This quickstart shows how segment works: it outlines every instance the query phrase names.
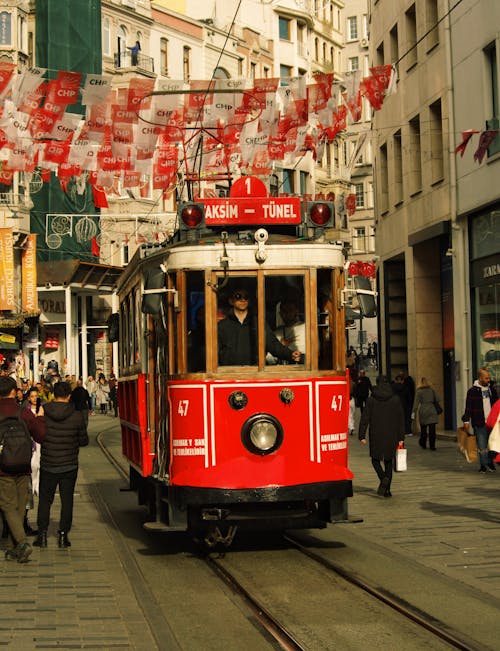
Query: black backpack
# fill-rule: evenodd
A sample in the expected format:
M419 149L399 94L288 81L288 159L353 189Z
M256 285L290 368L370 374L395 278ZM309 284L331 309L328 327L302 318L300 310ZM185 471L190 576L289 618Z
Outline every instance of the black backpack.
M27 473L31 471L32 439L27 426L21 418L16 416L4 418L0 423L0 470L5 473L14 475Z

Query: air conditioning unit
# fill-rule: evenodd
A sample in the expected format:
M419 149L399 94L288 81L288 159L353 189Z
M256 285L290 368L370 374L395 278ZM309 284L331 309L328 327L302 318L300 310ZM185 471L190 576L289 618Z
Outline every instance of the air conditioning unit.
M368 39L364 38L362 40L361 38L360 45L363 47L368 47Z

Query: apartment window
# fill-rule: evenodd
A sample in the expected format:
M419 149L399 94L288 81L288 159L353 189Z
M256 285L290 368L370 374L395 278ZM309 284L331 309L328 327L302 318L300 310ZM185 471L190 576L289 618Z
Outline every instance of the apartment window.
M443 143L442 111L441 100L438 100L430 106L430 131L431 153L431 183L435 183L442 180L444 176Z
M405 12L406 40L406 48L407 52L406 59L407 70L411 69L417 62L417 26L415 4L414 4Z
M347 18L347 30L348 40L354 40L358 39L358 25L357 16L352 16Z
M130 260L128 243L123 243L121 247L121 259L120 261L122 266L124 266L128 264Z
M110 22L109 18L105 17L102 23L102 54L106 56L111 56L111 35Z
M400 204L403 200L403 171L402 148L402 137L401 130L398 130L393 137L394 172L394 205Z
M308 183L307 183L309 175L308 173L304 171L300 171L300 179L299 177L300 185L300 194L302 195L307 194Z
M241 77L243 76L243 66L244 62L243 58L239 58L238 61L237 66L238 64L238 76Z
M187 46L183 46L183 78L186 82L190 81L190 77L191 55L191 48Z
M409 184L410 196L422 190L422 173L421 150L420 116L417 116L409 121Z
M315 56L315 60L318 61L319 59L319 39L317 38L315 38L314 42Z
M368 38L369 34L368 22L368 18L367 14L363 14L362 19L362 35L364 38Z
M263 77L265 78L269 78L270 74L270 71L269 67L265 66L263 68Z
M379 147L379 158L380 196L380 213L382 214L388 211L388 190L389 186L388 165L387 144L385 143Z
M377 48L375 54L375 61L377 66L385 65L384 44L382 41L379 46Z
M289 66L281 64L280 67L280 85L284 86L289 84L289 79L292 75L292 68Z
M290 20L281 16L279 18L279 36L281 40L290 40Z
M426 0L425 7L425 17L426 27L425 31L429 32L426 38L426 47L428 51L435 47L439 42L438 21L438 5L437 0Z
M294 194L294 186L295 188L294 179L294 170L288 169L283 169L283 177L282 192L283 194L292 195Z
M390 53L391 63L398 61L399 57L399 51L398 30L397 23L390 31L389 44L390 42Z
M257 76L256 74L257 68L257 64L254 62L250 62L250 78L253 82L255 80Z
M348 60L348 70L350 71L354 71L359 70L359 57L355 56L356 57L350 57Z
M353 234L353 252L360 253L366 251L366 231L365 227L355 227Z
M367 252L371 252L369 253L375 252L375 229L374 225L369 227L369 232L367 246Z
M161 74L168 77L168 40L163 37L160 41L160 66Z
M356 201L356 208L364 208L365 204L365 197L364 184L362 183L358 183L354 185L355 189Z
M485 50L487 81L486 86L488 95L487 100L488 105L486 109L490 116L486 123L488 129L499 129L499 123L500 114L499 105L499 86L497 60L497 49L494 42ZM497 135L495 139L488 148L488 157L500 152L500 134Z

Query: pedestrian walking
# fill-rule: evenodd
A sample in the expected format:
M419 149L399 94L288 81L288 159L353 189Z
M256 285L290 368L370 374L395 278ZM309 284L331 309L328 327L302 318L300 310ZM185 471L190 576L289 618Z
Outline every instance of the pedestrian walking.
M491 409L498 399L498 395L495 386L491 383L489 371L485 368L481 368L478 372L478 378L468 390L466 395L465 406L465 410L462 419L464 428L467 432L472 428L473 432L476 437L480 466L479 473L495 472L496 468L493 459L494 455L489 452L488 447L489 432L486 424L486 420L490 413Z
M74 405L76 410L81 412L84 418L85 426L89 426L88 425L89 412L91 411L91 399L88 390L83 386L83 382L80 378L77 382L76 387L72 389L71 396L71 401Z
M46 434L41 453L39 496L37 524L39 533L34 545L47 548L47 536L50 519L50 512L56 489L59 489L61 504L58 535L58 546L63 548L71 546L68 535L72 525L74 490L78 473L78 462L79 448L88 445L88 436L82 413L76 410L74 405L70 403L71 387L68 382L59 382L54 387L54 401L45 406Z
M359 371L357 380L355 384L355 391L354 395L356 402L356 406L359 407L361 412L362 412L365 406L367 400L372 390L372 384L370 378L366 375L366 371L363 369L359 370Z
M436 406L439 402L437 395L426 378L422 377L419 385L416 390L412 413L412 419L417 418L420 424L420 432L419 445L425 450L427 443L427 436L429 439L429 449L436 450L436 425L438 422L438 412Z
M5 560L16 560L20 563L27 562L33 550L27 539L27 535L24 529L24 519L26 508L29 498L29 492L31 469L31 449L32 443L30 439L26 458L22 458L22 465L12 470L6 467L4 457L8 446L7 437L15 435L29 434L32 439L39 443L43 442L45 435L45 419L43 414L37 415L30 410L24 409L20 410L16 400L16 383L14 379L7 376L0 376L0 443L2 447L2 458L0 462L0 506L9 529L7 540L5 556ZM23 425L20 430L17 425Z
M369 452L373 467L380 481L377 493L386 497L392 497L391 488L394 461L397 448L404 439L404 414L400 399L395 395L387 378L379 374L371 394L361 415L358 437L362 444L366 444L366 434L368 430L369 442Z
M95 395L96 399L96 409L98 409L102 415L105 415L107 412L109 400L109 385L104 375L100 376L98 381Z

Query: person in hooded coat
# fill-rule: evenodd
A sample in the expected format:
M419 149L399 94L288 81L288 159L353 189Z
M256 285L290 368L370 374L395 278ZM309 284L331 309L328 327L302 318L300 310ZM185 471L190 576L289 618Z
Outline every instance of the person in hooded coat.
M70 402L71 386L68 382L58 382L54 387L54 401L44 405L46 424L46 435L41 448L38 516L37 514L38 537L34 545L40 547L47 547L47 531L49 526L51 506L53 502L56 489L59 488L61 504L58 537L58 546L62 548L72 546L67 536L72 524L74 491L78 473L78 464L79 448L88 445L89 440L86 426L82 412L75 409L75 405Z
M376 383L361 415L358 437L362 444L366 444L366 434L369 430L369 451L372 463L380 482L377 493L386 497L391 497L391 486L395 454L400 442L404 441L405 425L404 411L400 399L393 391L391 386L386 377L381 375L377 377Z

